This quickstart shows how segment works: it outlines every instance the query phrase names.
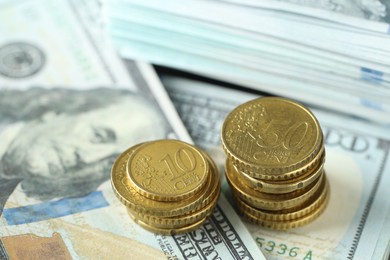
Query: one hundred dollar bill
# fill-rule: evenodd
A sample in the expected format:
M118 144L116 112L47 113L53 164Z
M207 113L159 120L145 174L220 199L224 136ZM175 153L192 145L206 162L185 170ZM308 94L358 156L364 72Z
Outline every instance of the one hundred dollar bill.
M156 235L141 228L132 221L125 208L114 195L109 181L111 166L116 156L132 145L153 139L177 138L188 142L192 142L174 107L150 64L129 60L123 61L118 58L107 40L103 38L99 27L94 19L96 15L88 16L90 7L99 13L99 5L88 1L37 0L33 1L0 1L0 228L0 259L25 259L33 256L37 259L250 259L264 259L248 231L225 199L221 198L213 214L199 229L184 235L169 236Z
M248 223L246 224L258 246L268 259L385 259L389 258L390 233L388 220L390 216L388 199L390 192L387 187L390 180L390 132L388 127L379 126L365 121L360 121L341 114L333 113L312 108L313 112L318 119L323 130L326 150L325 169L330 185L330 201L324 213L313 222L303 227L284 231L275 231ZM220 140L220 130L225 117L234 108L240 104L260 96L240 89L232 89L232 86L225 87L170 75L162 75L162 82L166 87L179 113L195 142L209 152L218 163L222 172L226 158L222 150ZM222 186L225 194L231 199L229 187L226 182Z

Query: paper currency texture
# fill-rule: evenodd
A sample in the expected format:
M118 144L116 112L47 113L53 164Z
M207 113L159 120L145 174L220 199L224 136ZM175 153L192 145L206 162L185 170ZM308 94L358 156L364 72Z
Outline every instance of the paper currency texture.
M184 259L189 257L202 258L208 257L262 259L261 254L244 226L223 197L203 226L189 233L178 236L168 236L156 235L141 228L130 219L127 211L116 198L110 184L109 177L112 164L117 155L134 144L156 139L179 138L184 141L191 142L190 138L152 67L142 62L120 60L101 33L100 28L91 12L98 11L99 4L93 1L0 1L0 52L1 58L0 75L0 255L2 259L24 259L33 255L38 258L91 259L128 259L131 251L131 257L138 259Z

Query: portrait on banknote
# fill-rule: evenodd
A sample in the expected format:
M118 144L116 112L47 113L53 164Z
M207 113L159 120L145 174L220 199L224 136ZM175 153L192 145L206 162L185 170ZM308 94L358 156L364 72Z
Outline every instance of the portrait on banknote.
M168 127L156 106L146 99L127 90L102 88L86 90L32 88L28 90L2 90L0 96L0 124L1 128L0 133L1 138L0 151L0 183L1 210L16 187L20 184L20 191L29 198L46 201L54 198L83 196L97 189L99 185L108 179L112 162L119 153L131 145L143 141L165 137Z

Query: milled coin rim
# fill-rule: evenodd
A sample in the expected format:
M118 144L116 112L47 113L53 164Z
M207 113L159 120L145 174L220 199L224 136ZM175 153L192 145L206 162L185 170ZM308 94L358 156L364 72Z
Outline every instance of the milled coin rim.
M318 179L321 174L324 170L325 152L321 156L321 160L315 165L305 173L294 179L268 181L266 181L254 178L245 173L241 171L235 166L229 167L231 169L239 176L239 180L244 184L251 188L260 192L264 192L268 193L277 194L288 193L305 187L309 185L317 179ZM230 161L225 164L232 164Z
M241 170L245 172L263 173L263 175L277 175L282 174L286 172L291 172L299 168L303 167L317 155L322 146L321 145L323 142L323 136L321 128L319 123L317 119L313 113L304 105L290 99L278 97L260 97L244 103L238 106L229 113L226 117L222 126L221 131L221 140L223 149L230 160L232 160L234 165L235 165ZM257 164L245 160L239 156L234 152L234 149L230 148L225 139L225 134L227 125L234 117L237 112L241 110L245 110L245 107L251 104L255 105L264 100L273 100L271 99L289 103L300 108L306 112L313 120L315 124L317 131L316 137L316 141L311 150L306 157L294 163L287 165L282 165L280 168L275 165Z
M267 210L279 210L291 208L296 206L306 201L309 197L313 195L320 186L321 182L325 180L323 172L318 179L306 187L289 193L281 194L273 194L261 192L254 190L247 186L243 184L230 172L226 165L225 173L226 179L231 187L233 192L241 199L253 207L262 209Z
M137 218L129 212L128 212L130 217L138 224L143 228L153 233L170 236L188 233L198 228L207 220L208 216L202 219L197 222L190 224L190 225L179 228L169 229L171 228L159 228L148 224Z
M271 229L278 230L286 230L303 226L312 222L320 216L324 212L326 208L329 203L330 197L330 189L328 185L327 194L324 203L320 204L321 205L309 214L297 219L288 221L272 221L260 219L254 216L247 212L239 212L243 218L247 220L252 223Z
M266 221L288 221L298 219L310 214L323 204L327 199L329 195L329 183L330 182L326 181L321 184L324 187L320 187L312 197L313 200L309 200L302 204L290 209L273 211L271 210L264 210L255 208L249 205L235 196L234 197L237 207L241 213L242 212L247 213L259 219Z
M201 150L193 145L187 143L179 140L173 139L161 139L144 143L135 150L129 158L126 167L126 171L129 178L133 185L133 187L136 191L144 196L153 200L170 202L171 201L178 201L189 198L205 187L210 169L209 165L205 159ZM149 146L158 145L163 145L163 143L178 143L183 146L189 147L198 154L198 156L204 161L200 162L204 165L204 172L202 177L198 184L192 189L188 190L183 193L170 193L170 194L147 190L146 188L142 187L134 177L131 170L131 164L135 156L145 148Z
M211 199L207 198L205 199L211 201L207 205L196 211L188 214L180 216L168 217L167 218L150 215L141 214L137 212L130 209L127 209L129 213L133 215L133 217L144 222L144 223L157 228L162 228L166 229L171 228L173 229L180 228L190 225L199 221L202 219L207 217L211 215L217 203L220 196L220 186L218 183L217 186L216 191L210 194Z
M219 173L210 172L208 184L205 188L205 191L200 191L192 197L179 201L168 202L155 201L141 195L133 188L126 172L126 163L134 149L136 149L141 143L128 149L118 156L112 167L111 174L111 183L114 193L121 202L123 204L127 207L144 214L169 217L170 216L182 215L195 209L200 205L201 205L208 193L212 191L214 181L219 181ZM147 205L142 204L143 201L148 201Z
M170 217L161 217L153 215L149 215L140 213L128 208L127 209L132 215L147 224L161 228L176 228L194 223L202 218L206 217L211 214L217 203L220 196L221 186L219 173L216 164L208 154L204 153L205 158L207 159L211 166L210 168L215 175L215 180L212 186L212 190L199 206L185 215L181 215Z
M309 171L319 164L321 160L324 164L325 162L325 156L326 154L325 147L322 142L321 144L321 148L317 154L313 159L313 160L309 162L305 165L300 168L296 169L292 171L276 175L275 174L269 175L263 173L265 172L259 172L247 171L247 172L240 170L242 172L253 178L258 179L264 181L271 181L269 182L276 181L287 181L293 179L299 178L303 175L304 175ZM234 166L238 169L239 169L237 165Z

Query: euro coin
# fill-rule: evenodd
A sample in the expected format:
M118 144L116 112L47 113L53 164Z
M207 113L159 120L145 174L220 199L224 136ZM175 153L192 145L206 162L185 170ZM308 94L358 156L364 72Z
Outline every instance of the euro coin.
M196 222L200 221L200 220L205 218L212 214L212 212L216 205L219 197L219 193L213 192L215 193L210 194L211 198L210 197L209 203L202 208L194 212L190 212L189 214L171 217L159 217L151 215L147 215L136 212L129 209L128 210L136 219L140 220L146 224L153 226L157 228L165 228L165 229L169 228L171 229L184 227ZM216 190L220 190L219 186Z
M325 157L325 149L323 145L324 144L321 144L321 148L317 155L309 162L305 165L292 171L289 171L282 174L274 175L268 175L263 173L265 172L259 172L245 171L246 175L256 179L265 181L274 182L281 182L291 180L295 180L302 177L302 175L305 175L311 170L315 167L321 162L324 163ZM238 168L236 165L234 167Z
M148 224L132 215L131 212L128 212L130 217L138 224L144 228L145 229L154 233L164 235L171 235L171 236L185 233L190 232L198 228L205 222L207 218L204 218L196 222L186 226L178 228L161 228Z
M113 190L118 199L124 204L130 217L137 223L144 228L155 233L166 235L180 234L191 231L199 227L212 213L217 203L221 188L219 172L214 162L208 154L192 145L176 140L157 140L136 145L128 149L118 156L111 169L111 182Z
M148 198L159 201L180 201L190 197L205 187L207 177L209 173L209 165L203 155L198 149L191 145L178 140L159 140L146 143L138 147L129 158L127 166L127 173L134 189L142 195Z
M242 200L253 207L258 208L270 210L279 210L291 208L301 204L305 202L308 198L312 196L320 186L322 181L326 181L322 174L319 179L306 187L289 193L279 194L273 194L261 192L255 190L243 184L234 173L232 169L233 167L229 160L227 160L226 167L226 178L234 193Z
M275 97L266 97L252 100L237 107L229 113L223 124L221 134L222 146L227 156L225 168L225 176L232 190L233 197L238 210L244 218L254 223L273 229L287 229L297 227L310 222L323 212L329 198L329 187L324 170L325 156L325 151L323 133L317 120L310 110L298 103L288 99Z
M323 138L319 123L313 114L306 108L302 105L288 99L275 97L264 97L250 101L239 106L229 113L224 122L222 128L222 145L228 157L238 169L247 172L260 173L264 175L280 175L303 167L313 160L320 150Z
M312 197L305 202L295 207L289 209L283 210L267 210L259 209L252 207L243 201L236 197L235 198L236 204L240 212L247 213L256 218L266 221L286 221L298 219L310 214L323 205L326 201L329 194L329 185L327 181L321 183L321 187L314 193Z
M306 187L318 179L321 174L322 174L324 166L325 153L323 152L320 154L322 159L317 160L317 164L312 167L313 168L307 170L304 174L294 179L282 180L267 181L259 179L254 178L250 176L242 171L238 170L236 166L229 167L233 172L233 174L236 174L239 180L249 187L257 191L262 192L275 194L288 193Z
M302 226L307 224L313 221L320 216L325 209L328 203L329 199L329 189L328 187L325 191L325 201L316 208L311 212L299 218L287 221L277 221L265 220L261 218L257 217L252 214L248 212L242 212L242 216L249 221L256 224L272 229L281 230L285 230Z
M174 216L181 215L193 210L202 204L207 195L205 192L201 191L193 196L179 201L173 201L169 203L150 199L137 192L129 178L126 169L128 161L133 152L139 147L139 145L130 148L121 154L116 160L112 168L111 181L114 192L120 201L127 207L138 212L145 214L161 216ZM210 174L205 187L206 190L210 190L214 176Z

